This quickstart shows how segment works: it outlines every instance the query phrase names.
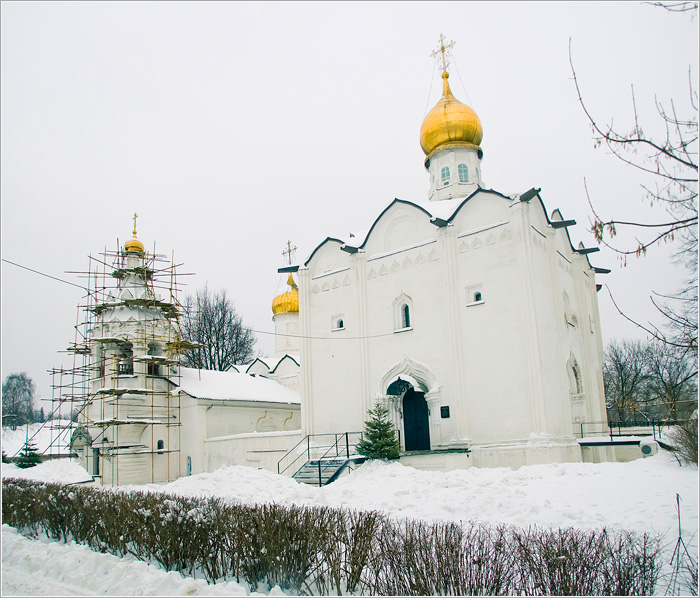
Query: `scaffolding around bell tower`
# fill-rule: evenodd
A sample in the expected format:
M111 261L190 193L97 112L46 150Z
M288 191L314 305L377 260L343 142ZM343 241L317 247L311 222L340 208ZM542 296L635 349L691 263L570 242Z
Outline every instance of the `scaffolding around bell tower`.
M181 460L180 371L182 351L196 347L183 338L179 325L183 310L178 298L179 288L174 254L170 260L164 255L146 251L135 237L114 251L105 251L94 257L90 255L88 271L72 272L85 281L86 294L78 309L74 340L66 350L72 355L72 366L52 370L52 419L63 423L54 426L57 438L69 438L69 452L74 455L98 483L105 485L141 484L171 481L183 475L185 467ZM60 443L52 441L47 454L60 453Z

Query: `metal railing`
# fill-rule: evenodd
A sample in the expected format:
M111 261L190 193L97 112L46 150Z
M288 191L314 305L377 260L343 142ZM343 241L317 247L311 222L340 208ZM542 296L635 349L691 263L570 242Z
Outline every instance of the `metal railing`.
M302 465L313 459L321 460L330 456L337 457L343 456L348 459L359 454L355 451L357 442L363 438L363 432L347 432L339 434L316 434L308 435L301 440L284 455L278 462L278 474L282 474L294 466L299 465L299 461L303 459ZM330 444L320 443L321 439L325 439Z
M662 434L678 422L666 420L662 421L656 420L649 420L645 421L627 421L629 422L614 421L574 422L573 427L574 436L581 439L593 436L609 436L611 441L616 437L652 435L654 439L661 438Z

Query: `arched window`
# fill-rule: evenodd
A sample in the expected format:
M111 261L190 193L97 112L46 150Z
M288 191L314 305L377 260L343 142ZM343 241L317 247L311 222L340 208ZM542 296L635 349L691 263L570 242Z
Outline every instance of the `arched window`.
M337 331L344 330L345 323L344 318L344 314L334 314L331 319L331 331Z
M580 396L583 392L582 376L580 367L575 357L571 355L567 364L567 372L569 380L570 394L572 396Z
M400 332L412 330L413 320L412 314L413 304L411 297L401 292L398 297L396 297L392 305L395 332Z
M410 309L408 304L403 304L401 308L402 328L408 328L411 326L410 315Z
M164 450L164 441L162 440L158 440L157 443L157 450L160 451Z
M446 166L441 169L441 177L443 186L446 186L450 184L450 170L448 166Z
M474 295L474 302L482 301L482 293L480 292L475 292Z
M458 170L459 182L462 183L467 183L468 181L468 168L466 164L462 163L458 165Z

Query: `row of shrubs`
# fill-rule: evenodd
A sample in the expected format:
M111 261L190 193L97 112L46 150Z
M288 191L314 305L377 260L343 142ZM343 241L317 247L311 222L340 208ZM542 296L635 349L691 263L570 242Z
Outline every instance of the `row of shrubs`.
M532 527L525 529L502 525L492 526L476 523L430 523L414 520L397 521L375 512L360 512L322 507L300 507L271 504L255 506L229 504L217 498L192 498L141 492L124 492L5 478L2 495L2 520L32 538L44 533L51 539L76 541L98 551L160 563L164 568L213 582L224 579L246 582L253 591L261 584L276 585L300 594L436 595L652 595L659 578L660 548L659 538L629 532L583 531L571 528L555 530Z

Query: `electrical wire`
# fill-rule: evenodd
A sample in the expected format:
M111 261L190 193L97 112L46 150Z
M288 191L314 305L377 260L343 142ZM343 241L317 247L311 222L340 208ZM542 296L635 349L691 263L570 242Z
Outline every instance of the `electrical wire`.
M319 340L361 340L392 336L396 333L393 332L375 335L361 336L341 336L327 337L317 336L295 335L273 332L256 330L242 325L242 328L256 334L261 334L292 338ZM89 289L68 281L44 273L2 258L2 261L45 277L77 287L89 293Z
M60 278L50 275L44 273L22 265L16 263L6 259L2 258L3 262L10 264L29 271L63 283L71 285L79 288L87 292L90 292L87 288L69 281L64 280Z

